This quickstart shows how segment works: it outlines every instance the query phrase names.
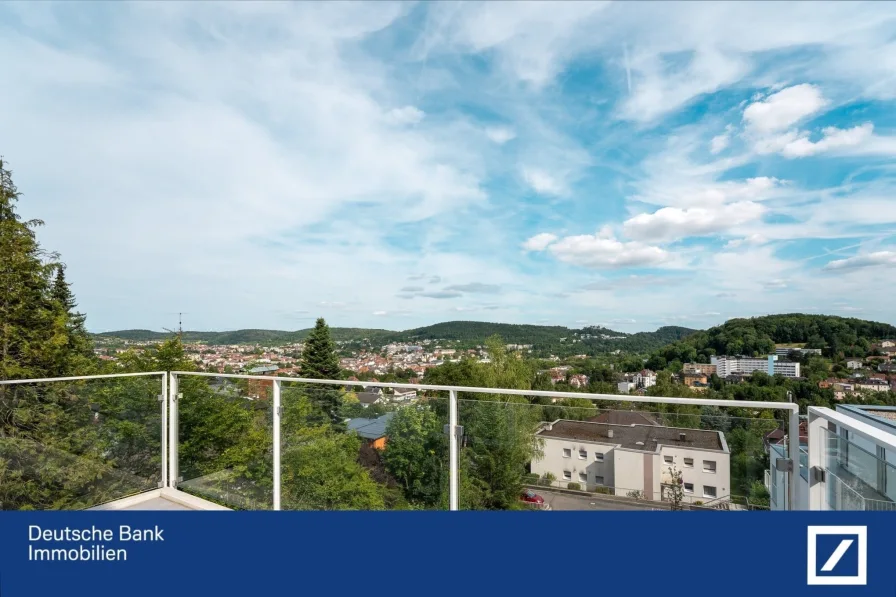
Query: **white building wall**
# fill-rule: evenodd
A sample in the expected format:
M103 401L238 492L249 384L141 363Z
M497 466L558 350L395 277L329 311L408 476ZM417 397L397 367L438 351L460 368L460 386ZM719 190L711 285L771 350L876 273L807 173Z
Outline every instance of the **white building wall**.
M602 477L604 486L616 488L615 494L624 496L631 491L642 491L648 499L661 500L661 483L668 480L668 469L671 465L665 462L665 456L670 456L674 465L682 472L683 483L694 483L694 492L685 496L686 501L709 501L714 498L706 497L703 492L703 485L716 487L716 497L723 498L730 495L730 456L727 452L662 446L656 453L631 450L611 444L544 437L543 458L531 462L531 472L541 477L546 473L552 473L563 488L570 482L582 484L583 489L592 490L598 486L598 477ZM704 472L703 460L715 462L716 473ZM685 466L685 458L693 458L693 467ZM580 477L581 472L585 474L587 480L583 483ZM565 479L563 472L568 470L571 478ZM570 450L570 457L564 456L564 449ZM604 455L602 461L595 456L599 453ZM584 449L586 457L582 458L580 453Z

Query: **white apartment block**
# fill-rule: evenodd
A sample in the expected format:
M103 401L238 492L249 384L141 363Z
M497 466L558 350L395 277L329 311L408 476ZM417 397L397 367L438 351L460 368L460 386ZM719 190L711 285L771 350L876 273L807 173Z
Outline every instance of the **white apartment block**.
M620 425L583 421L558 420L542 425L536 435L544 441L542 458L531 462L531 472L541 476L551 473L564 488L567 483L578 483L582 488L590 491L602 486L614 489L614 494L624 496L633 491L642 491L647 499L662 500L662 484L670 481L669 469L673 467L682 473L685 500L706 502L730 496L730 453L722 432L651 425Z
M756 371L762 371L770 375L781 375L787 377L800 377L800 366L799 362L778 361L778 355L770 355L766 357L746 357L710 356L711 364L716 366L716 372L719 377L726 377L733 374L750 374Z

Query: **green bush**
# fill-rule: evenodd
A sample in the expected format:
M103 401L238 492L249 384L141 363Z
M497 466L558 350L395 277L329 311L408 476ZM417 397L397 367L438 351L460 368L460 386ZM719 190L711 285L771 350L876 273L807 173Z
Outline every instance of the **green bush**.
M571 490L581 490L581 486L580 484L575 482L572 482L568 484L567 488Z
M593 493L598 494L608 495L612 495L613 494L613 490L609 487L602 486L598 486L593 489Z

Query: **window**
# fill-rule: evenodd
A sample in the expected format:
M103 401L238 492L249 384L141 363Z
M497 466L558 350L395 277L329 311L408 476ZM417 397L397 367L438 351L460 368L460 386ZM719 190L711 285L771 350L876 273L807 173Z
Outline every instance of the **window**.
M664 462L667 464L672 464L673 462L673 458L671 455L668 455L664 456Z
M684 466L687 467L693 467L694 463L694 462L693 458L684 458Z
M703 486L703 496L706 497L714 498L717 496L716 487L712 486Z
M571 456L571 449L567 448L563 449L563 457L566 458L570 458Z
M580 450L579 453L579 458L584 460L587 459L587 451L585 450Z
M599 462L603 462L604 460L604 454L599 452L596 452L595 455L595 460Z
M563 476L565 480L571 480L572 476L572 473L569 471L563 471Z
M703 460L703 472L714 473L716 472L716 461Z
M595 483L599 485L604 485L604 477L602 476L595 476Z
M587 474L583 472L581 473L579 473L579 478L582 483L586 483L587 481Z
M684 483L684 493L693 493L694 491L694 487L693 483Z

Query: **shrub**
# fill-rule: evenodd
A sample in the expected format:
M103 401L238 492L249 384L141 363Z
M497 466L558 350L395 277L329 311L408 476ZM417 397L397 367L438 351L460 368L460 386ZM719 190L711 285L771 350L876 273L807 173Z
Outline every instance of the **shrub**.
M698 506L702 506L704 502L700 500L698 500L694 502L694 505Z
M635 490L627 492L626 496L630 498L639 499L646 499L645 495L642 491L638 490Z
M572 482L568 484L567 488L570 490L581 490L581 486L580 484L575 482Z
M598 486L593 489L593 493L597 494L612 495L613 491L610 487L600 486Z
M540 485L545 486L552 486L556 478L552 473L545 473L539 482Z

